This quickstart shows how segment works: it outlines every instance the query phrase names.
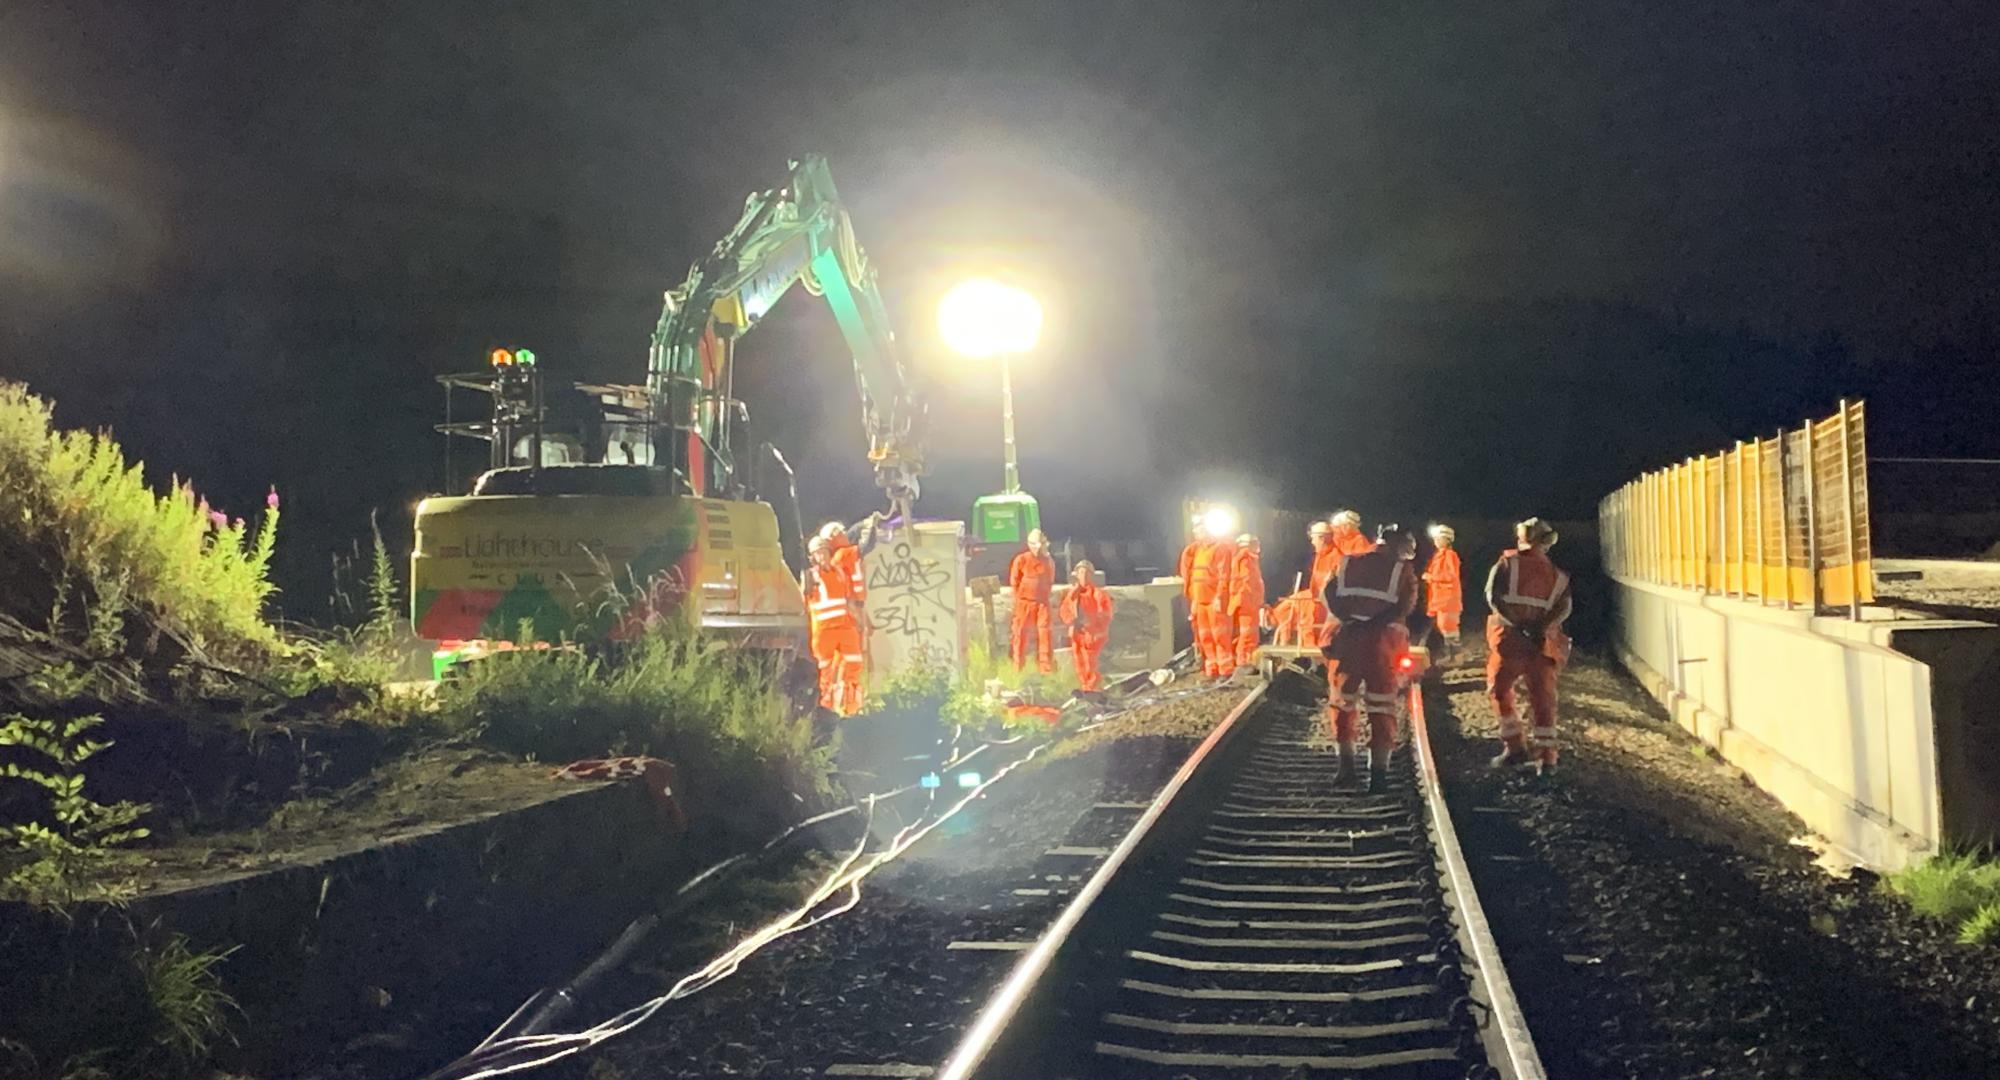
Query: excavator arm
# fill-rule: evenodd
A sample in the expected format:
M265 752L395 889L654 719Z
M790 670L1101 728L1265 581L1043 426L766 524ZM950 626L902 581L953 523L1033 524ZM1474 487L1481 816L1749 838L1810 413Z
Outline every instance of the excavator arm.
M678 288L668 293L650 346L648 387L654 407L655 463L673 465L693 494L724 493L734 486L738 466L730 440L730 419L739 407L731 395L733 347L796 284L826 301L850 349L869 447L868 457L895 513L907 519L927 466L924 453L924 410L899 355L873 271L855 236L823 157L811 154L793 163L785 186L751 194L737 223Z

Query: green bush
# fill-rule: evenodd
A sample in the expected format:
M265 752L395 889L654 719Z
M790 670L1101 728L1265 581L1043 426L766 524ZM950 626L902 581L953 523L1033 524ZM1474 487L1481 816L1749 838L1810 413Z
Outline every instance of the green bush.
M0 893L33 903L63 908L86 895L101 894L84 884L86 873L106 859L112 848L149 835L148 829L136 823L151 807L128 802L101 804L85 796L83 763L112 744L88 736L103 721L95 715L65 720L30 718L16 714L0 718L0 747L29 752L42 761L39 766L12 759L0 764L0 777L40 788L49 802L49 824L33 821L0 826L0 854L10 864L0 882Z
M566 761L617 753L650 754L668 758L681 767L720 776L775 775L794 791L828 792L824 755L813 748L810 716L796 716L778 689L773 660L666 622L660 629L638 639L589 652L569 647L500 653L471 664L438 689L438 718L447 729L467 733L498 749L549 761Z
M262 613L273 587L267 575L278 519L275 491L255 527L213 509L189 485L178 482L165 494L156 493L108 434L55 429L50 404L17 383L0 380L0 613L28 629L83 648L98 658L132 657L170 666L186 654L234 665L264 660L282 650L277 633Z
M1887 889L1907 900L1916 912L1944 922L1955 928L1963 941L1993 942L2000 939L2000 861L1992 861L1973 851L1946 852L1884 879Z

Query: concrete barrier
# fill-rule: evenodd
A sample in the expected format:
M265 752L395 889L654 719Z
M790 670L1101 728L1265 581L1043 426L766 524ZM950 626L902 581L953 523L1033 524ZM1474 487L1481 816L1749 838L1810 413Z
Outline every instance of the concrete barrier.
M1809 825L1866 866L1889 871L1934 854L1943 845L1992 840L2000 817L2000 628L1980 623L1939 620L1852 621L1619 579L1611 584L1618 605L1613 644L1621 661L1672 714L1676 722L1714 748Z

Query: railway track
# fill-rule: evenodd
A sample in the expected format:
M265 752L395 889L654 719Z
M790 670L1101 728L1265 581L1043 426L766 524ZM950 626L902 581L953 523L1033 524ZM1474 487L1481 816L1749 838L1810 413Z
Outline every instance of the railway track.
M1418 689L1411 688L1407 708L1408 749L1398 752L1386 795L1333 790L1334 754L1317 734L1318 711L1248 697L1206 739L1015 968L937 1075L945 1080L1053 1078L1339 1076L1539 1080L1545 1076L1480 909L1437 781Z

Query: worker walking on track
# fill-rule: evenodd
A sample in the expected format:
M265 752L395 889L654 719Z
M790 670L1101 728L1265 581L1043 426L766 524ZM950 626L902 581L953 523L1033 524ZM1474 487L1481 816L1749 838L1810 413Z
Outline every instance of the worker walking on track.
M1380 528L1374 550L1343 559L1325 593L1328 607L1337 621L1331 642L1323 650L1330 661L1329 694L1339 752L1338 785L1352 784L1356 776L1356 747L1360 713L1366 712L1369 726L1369 792L1380 793L1387 789L1387 765L1396 740L1397 664L1408 648L1408 630L1404 621L1416 606L1418 588L1414 571L1415 537L1390 523Z
M1558 756L1556 729L1556 678L1568 659L1570 643L1561 626L1571 612L1570 578L1550 561L1548 554L1559 538L1555 529L1539 518L1529 518L1516 526L1517 548L1503 553L1490 572L1484 592L1490 612L1486 628L1488 693L1497 714L1503 751L1490 762L1494 768L1531 764L1542 773L1554 770ZM1533 733L1523 726L1516 707L1515 683L1526 679Z
M1231 648L1231 671L1255 666L1264 610L1265 589L1261 566L1261 544L1256 536L1246 533L1237 537L1231 571L1226 613L1225 631L1228 635L1227 645Z
M1194 538L1182 554L1181 571L1197 652L1202 662L1205 675L1212 677L1224 676L1233 671L1233 645L1225 639L1224 621L1234 549L1230 541L1213 535L1206 523L1197 522L1194 527Z
M1054 561L1048 553L1048 541L1042 530L1036 529L1029 533L1025 550L1017 554L1010 567L1009 582L1013 592L1011 657L1016 671L1022 670L1025 664L1028 637L1032 631L1035 637L1038 670L1045 674L1054 672L1052 626L1050 606L1055 570Z
M1428 531L1435 550L1423 575L1426 586L1426 612L1432 619L1439 635L1455 650L1460 640L1460 621L1463 608L1460 559L1455 550L1455 531L1447 525L1432 524Z
M1416 536L1388 523L1376 535L1374 550L1343 559L1326 589L1326 605L1336 620L1333 639L1324 651L1328 660L1328 697L1334 713L1334 738L1340 745L1340 773L1335 784L1354 783L1354 745L1360 734L1360 713L1368 713L1368 791L1388 791L1388 757L1396 745L1396 663L1410 649L1410 629L1404 622L1416 608L1416 571L1410 562L1416 558Z
M1071 650L1080 689L1085 692L1098 692L1104 687L1098 660L1107 641L1113 613L1113 600L1108 591L1096 582L1095 567L1087 560L1079 560L1072 569L1072 583L1058 609L1058 620L1068 628Z
M861 708L863 657L859 606L854 597L853 577L837 565L833 547L826 538L815 536L808 547L811 564L806 573L804 593L810 619L810 644L818 666L820 705L842 716L852 715Z
M1333 550L1326 558L1328 565L1326 580L1330 581L1342 563L1348 558L1372 552L1378 544L1361 530L1361 515L1352 509L1341 509L1329 518L1330 538ZM1318 630L1318 641L1323 646L1330 642L1337 625L1337 616L1323 608L1320 614L1321 621ZM1325 586L1322 584L1320 596L1325 597ZM1319 569L1320 560L1316 559L1315 570Z

